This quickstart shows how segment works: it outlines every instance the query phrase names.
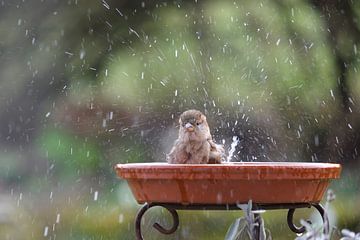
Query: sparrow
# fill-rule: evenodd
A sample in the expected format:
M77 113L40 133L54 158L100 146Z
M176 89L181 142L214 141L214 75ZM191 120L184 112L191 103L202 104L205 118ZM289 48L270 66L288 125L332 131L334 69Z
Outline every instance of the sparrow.
M210 131L208 124L206 120L206 116L201 112L197 110L187 110L180 115L179 122L180 126L179 131L179 135L172 148L170 152L167 156L167 162L171 164L196 164L219 163L225 159L225 151L222 145L219 145L214 142L211 136Z

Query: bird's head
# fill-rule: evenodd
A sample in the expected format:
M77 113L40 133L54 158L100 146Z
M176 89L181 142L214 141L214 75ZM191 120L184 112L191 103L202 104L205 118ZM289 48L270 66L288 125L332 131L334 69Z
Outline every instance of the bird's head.
M188 110L183 113L180 116L179 122L180 126L180 134L186 136L191 140L206 140L210 135L210 133L208 125L206 120L206 116L204 114L197 110Z

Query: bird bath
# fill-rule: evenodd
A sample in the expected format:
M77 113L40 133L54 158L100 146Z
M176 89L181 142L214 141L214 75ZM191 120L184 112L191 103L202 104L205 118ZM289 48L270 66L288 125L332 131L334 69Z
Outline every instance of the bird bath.
M289 209L288 216L288 224L291 230L297 233L302 233L306 229L296 227L292 221L294 210L298 208L314 206L324 218L323 209L319 204L331 180L340 177L341 166L339 164L321 163L277 162L236 162L220 164L183 164L149 163L117 164L115 168L118 176L126 180L137 202L144 205L138 214L136 221L136 231L137 239L142 239L140 226L142 216L150 207L161 206L167 209L173 215L174 225L168 231L155 222L154 227L164 234L170 234L177 230L179 222L176 210L185 209L229 209L239 209L236 204L242 204L252 200L254 209Z

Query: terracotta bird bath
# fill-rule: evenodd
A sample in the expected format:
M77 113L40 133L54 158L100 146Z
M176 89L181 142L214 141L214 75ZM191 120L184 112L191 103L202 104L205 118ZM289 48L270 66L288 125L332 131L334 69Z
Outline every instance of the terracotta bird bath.
M195 210L216 209L232 210L239 209L238 204L248 203L251 199L253 203L253 210L266 209L289 209L287 219L290 229L296 233L301 233L305 231L304 227L296 227L293 223L293 216L295 209L314 206L324 219L324 211L320 204L322 198L331 180L340 177L341 166L339 164L321 163L277 162L236 162L220 164L183 164L149 163L119 164L115 166L118 176L126 180L137 202L144 205L136 217L136 233L137 239L143 239L141 232L141 218L148 209L154 206L161 206L165 208L172 214L174 223L172 229L165 229L155 222L154 227L163 234L170 234L175 232L179 224L179 219L176 210L189 209Z

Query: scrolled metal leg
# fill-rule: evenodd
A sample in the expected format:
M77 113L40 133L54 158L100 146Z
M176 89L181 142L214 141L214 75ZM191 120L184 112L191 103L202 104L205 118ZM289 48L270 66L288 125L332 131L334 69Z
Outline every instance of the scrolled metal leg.
M323 222L325 219L325 211L321 204L312 204L313 207L317 209L322 218Z
M171 214L173 219L173 224L171 228L170 229L166 229L161 226L160 224L156 223L153 224L153 227L157 229L160 232L168 235L174 233L177 229L179 225L179 217L177 211L175 209L169 208L162 206L163 207L168 210Z
M141 232L141 220L145 212L151 207L150 205L146 203L139 211L137 214L135 222L136 239L139 240L143 240L143 238Z
M164 206L157 204L150 204L146 203L139 211L136 218L135 223L136 239L139 240L143 240L143 237L141 231L141 222L142 218L146 211L152 207L157 206L163 207L171 213L173 220L173 224L171 228L170 229L166 229L158 223L154 223L153 226L156 229L161 233L164 234L170 234L174 233L177 229L179 225L179 217L175 209L174 209Z
M293 209L289 209L287 217L287 222L290 229L295 233L299 234L304 233L306 229L305 228L304 226L298 227L293 223L293 219L294 213L296 209L297 208L291 208ZM313 206L319 212L321 216L323 221L324 221L324 217L325 213L324 208L319 204L312 204L308 207ZM311 222L310 221L306 221L309 222L311 225Z
M293 216L296 209L289 209L287 216L287 221L288 225L292 232L293 231L295 233L300 234L305 232L305 228L304 226L300 227L297 227L293 222Z
M317 209L322 218L324 225L324 230L323 228L324 233L328 232L330 228L329 221L329 220L326 214L324 209L321 204L312 204L313 207Z

